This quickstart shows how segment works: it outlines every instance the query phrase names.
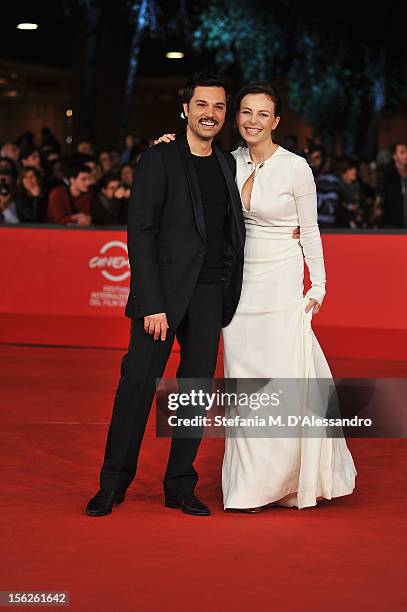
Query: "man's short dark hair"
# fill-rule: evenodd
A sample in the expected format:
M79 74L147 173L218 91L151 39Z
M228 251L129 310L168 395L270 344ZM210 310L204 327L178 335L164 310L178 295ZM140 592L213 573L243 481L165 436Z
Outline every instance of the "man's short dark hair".
M106 174L101 177L97 184L98 191L100 191L107 188L110 182L116 181L120 182L120 178L117 173L111 172Z
M97 163L95 157L91 155L88 154L75 152L72 156L71 159L73 165L80 165L85 164L90 162Z
M323 145L319 144L314 144L310 146L308 153L310 155L316 152L319 152L321 156L321 158L326 159L327 157L327 151L325 147Z
M189 79L183 91L182 98L182 102L188 104L193 97L196 87L220 87L224 89L227 103L229 99L229 87L226 81L221 76L208 72L195 72Z
M90 174L91 172L90 168L87 165L83 164L73 164L69 169L67 174L67 178L70 179L72 178L75 179L79 176L80 173L85 173Z
M19 161L26 159L32 155L33 153L38 152L40 155L40 149L37 147L33 147L29 145L23 147L20 151L19 156Z
M0 160L2 162L6 161L9 167L8 170L15 180L16 179L18 175L18 171L16 165L16 163L11 158L7 157L1 157ZM3 166L3 170L4 168L4 164L2 164Z
M358 168L358 163L355 159L349 158L340 158L342 159L338 159L335 165L335 169L337 173L337 174L341 175L353 168L359 169Z
M398 147L401 146L406 146L407 148L407 141L400 140L392 143L389 148L390 153L393 155L396 153Z

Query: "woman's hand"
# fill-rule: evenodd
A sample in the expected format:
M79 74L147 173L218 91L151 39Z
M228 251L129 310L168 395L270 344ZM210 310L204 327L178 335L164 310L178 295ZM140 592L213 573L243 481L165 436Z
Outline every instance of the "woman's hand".
M35 185L28 187L27 186L27 190L31 195L33 197L38 197L40 194L40 188L38 184L35 184Z
M316 299L312 298L309 301L308 305L306 306L305 311L307 314L311 309L313 310L313 314L318 314L320 311L320 305Z
M154 140L154 145L156 145L162 142L169 143L175 140L175 134L171 133L172 134L168 133L170 134L165 134L159 137L158 139Z
M130 196L130 190L122 186L119 186L117 190L115 191L114 196L115 198L120 199L124 198L128 199Z

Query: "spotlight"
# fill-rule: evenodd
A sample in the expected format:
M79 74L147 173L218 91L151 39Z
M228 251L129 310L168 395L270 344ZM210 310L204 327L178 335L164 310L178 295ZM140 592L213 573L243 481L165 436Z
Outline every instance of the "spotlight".
M38 28L38 24L34 23L26 22L28 23L20 23L17 25L17 29L24 30L37 30Z
M166 53L166 58L169 59L180 59L184 58L184 53L179 51L171 51Z
M67 115L65 116L69 118L72 117L73 113L72 109L67 109L65 114Z

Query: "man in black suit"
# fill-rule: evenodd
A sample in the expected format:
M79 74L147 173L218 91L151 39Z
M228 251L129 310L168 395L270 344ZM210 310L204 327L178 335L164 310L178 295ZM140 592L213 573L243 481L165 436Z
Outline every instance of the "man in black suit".
M180 362L176 378L212 378L215 371L221 327L229 323L237 307L241 290L245 231L240 199L235 183L235 160L229 153L222 152L213 142L225 122L228 95L224 81L215 75L197 74L191 79L184 91L183 109L187 122L186 132L169 144L160 144L147 150L142 157L136 170L129 207L128 234L128 247L131 272L131 288L125 314L132 319L129 349L122 361L121 376L117 390L100 477L100 491L88 503L86 513L92 516L110 515L113 506L123 502L126 490L135 476L139 452L155 391L155 383L163 374L175 337L180 345ZM193 515L210 515L210 509L194 495L198 476L193 464L201 439L198 437L173 437L164 482L165 505Z
M393 162L383 175L379 184L380 202L382 210L384 227L390 227L407 228L407 142L400 141L391 145L390 150L392 154Z

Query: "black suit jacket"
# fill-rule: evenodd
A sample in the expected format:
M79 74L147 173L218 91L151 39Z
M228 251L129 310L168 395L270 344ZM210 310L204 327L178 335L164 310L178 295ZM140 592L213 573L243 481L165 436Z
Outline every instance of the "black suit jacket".
M198 278L206 250L206 235L203 208L199 186L186 136L182 134L169 144L163 143L149 148L141 157L135 173L129 206L128 229L128 247L131 272L131 287L125 314L133 319L165 311L170 327L176 327L184 315ZM235 182L235 161L232 155L221 151L217 146L212 145L224 176L229 196L227 219L225 225L223 280L223 326L229 324L235 312L241 293L245 231L240 198Z
M383 206L383 224L388 227L404 227L404 211L401 178L394 164L392 164L390 168L385 172L381 180L379 189L381 194Z

